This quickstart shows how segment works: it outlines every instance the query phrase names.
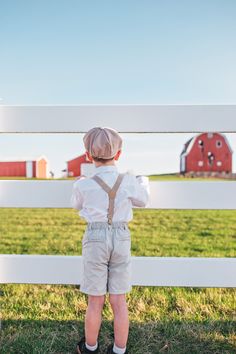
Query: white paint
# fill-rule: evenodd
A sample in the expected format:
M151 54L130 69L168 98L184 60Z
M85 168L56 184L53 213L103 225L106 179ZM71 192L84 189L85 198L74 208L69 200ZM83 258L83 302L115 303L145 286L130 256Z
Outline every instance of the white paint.
M186 155L185 153L181 155L180 158L180 172L185 172L186 166L185 161L186 163Z
M0 105L0 132L10 133L11 132L25 133L34 132L61 132L65 133L86 132L91 128L98 125L103 126L110 126L121 132L236 132L236 105L92 105L58 106L12 106Z
M236 181L172 181L150 181L150 187L151 195L147 208L164 209L236 209ZM0 207L37 208L71 208L70 201L72 190L73 181L49 180L51 181L41 180L38 181L32 180L27 181L23 180L0 180Z
M132 285L155 286L173 286L196 287L236 287L236 258L202 258L198 257L194 258L182 257L132 257ZM66 256L24 255L0 255L0 283L19 283L42 284L80 284L83 273L81 256Z

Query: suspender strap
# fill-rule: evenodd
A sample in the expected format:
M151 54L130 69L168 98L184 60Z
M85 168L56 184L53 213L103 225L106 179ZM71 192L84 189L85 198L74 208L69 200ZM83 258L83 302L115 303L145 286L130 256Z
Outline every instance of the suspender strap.
M111 188L99 177L96 175L95 175L91 178L94 179L102 188L108 195L109 199L108 214L108 223L111 224L114 213L114 203L117 191L121 183L124 176L124 174L119 174L117 179L113 187Z

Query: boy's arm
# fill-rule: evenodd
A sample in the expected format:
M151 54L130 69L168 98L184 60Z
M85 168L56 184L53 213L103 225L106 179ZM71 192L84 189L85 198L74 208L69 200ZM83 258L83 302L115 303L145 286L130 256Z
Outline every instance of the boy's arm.
M77 180L81 179L79 178L77 178L73 185L72 193L70 201L72 208L79 210L81 210L83 205L83 197L78 187Z
M149 199L150 193L149 178L146 176L134 176L134 182L132 188L133 186L133 192L130 198L131 201L133 206L141 207L145 207L147 204Z

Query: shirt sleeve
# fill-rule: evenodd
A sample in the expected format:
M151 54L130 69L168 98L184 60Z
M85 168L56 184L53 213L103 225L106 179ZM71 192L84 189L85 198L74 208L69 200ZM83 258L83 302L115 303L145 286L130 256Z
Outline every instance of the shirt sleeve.
M141 207L145 207L147 204L149 199L150 193L149 178L146 176L139 176L135 177L134 175L134 180L133 184L131 188L132 190L130 198L131 201L133 206Z
M75 181L73 185L72 193L70 201L72 208L79 210L81 210L83 206L83 197L80 190L79 190L77 181Z

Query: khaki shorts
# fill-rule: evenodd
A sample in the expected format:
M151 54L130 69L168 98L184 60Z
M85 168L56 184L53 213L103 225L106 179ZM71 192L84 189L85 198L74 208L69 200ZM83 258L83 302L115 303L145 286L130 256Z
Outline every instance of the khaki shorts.
M131 281L131 237L127 222L114 222L110 225L106 222L91 222L93 223L88 223L82 241L82 253L83 267L82 278L80 288L81 292L91 295L103 295L108 292L111 294L122 294L132 290Z

